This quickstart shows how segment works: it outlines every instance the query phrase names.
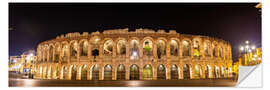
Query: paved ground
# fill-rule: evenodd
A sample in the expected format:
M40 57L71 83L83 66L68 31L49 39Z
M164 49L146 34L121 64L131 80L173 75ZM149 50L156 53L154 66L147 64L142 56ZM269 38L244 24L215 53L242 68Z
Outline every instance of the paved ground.
M65 87L101 87L99 86L108 87L147 87L151 86L158 87L163 86L161 87L172 86L176 87L181 86L188 86L205 87L209 86L220 87L231 87L235 86L236 83L237 82L231 79L213 79L193 80L126 80L118 81L120 80L114 81L115 80L109 81L104 81L82 80L49 80L29 79L18 79L18 77L14 77L10 76L9 79L9 86L12 87L60 87L58 86Z

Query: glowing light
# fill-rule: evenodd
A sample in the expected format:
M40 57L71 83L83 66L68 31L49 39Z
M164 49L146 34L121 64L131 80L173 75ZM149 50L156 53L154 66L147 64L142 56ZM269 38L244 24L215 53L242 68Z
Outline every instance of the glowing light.
M252 56L257 57L256 53L255 55Z
M250 44L249 43L248 39L247 41L245 41L246 44Z
M243 45L242 47L241 45L240 50L243 51L244 49Z
M254 49L257 47L253 46L250 48Z
M247 50L249 47L249 45L246 45Z

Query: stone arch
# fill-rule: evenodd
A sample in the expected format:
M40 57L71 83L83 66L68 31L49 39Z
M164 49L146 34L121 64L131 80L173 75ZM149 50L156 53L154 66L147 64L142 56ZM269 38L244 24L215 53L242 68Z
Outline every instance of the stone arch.
M170 42L170 56L179 56L179 40L177 39L171 39Z
M70 49L69 51L69 44L67 42L63 42L62 45L62 60L61 58L62 62L67 62L68 61L69 53Z
M58 42L55 43L55 49L54 47L55 51L54 56L54 61L57 62L60 60L61 46L62 45Z
M157 79L160 80L166 80L166 67L162 64L160 64L157 68Z
M101 39L100 37L96 36L95 36L91 38L89 42L90 48L90 52L91 56L95 57L93 58L95 62L96 57L99 56L100 51Z
M62 70L61 74L62 72L62 78L64 79L68 79L68 75L70 75L68 73L69 71L67 66L63 66L61 72Z
M212 54L214 57L218 57L219 56L218 51L218 44L215 40L212 44Z
M44 59L46 63L48 61L49 51L49 46L46 44L44 48Z
M153 56L153 53L154 49L153 51L154 46L154 42L153 38L149 37L145 37L142 41L141 44L142 42L143 48L143 55L152 56Z
M207 56L211 56L211 42L209 40L205 40L203 45L204 47L204 55Z
M224 78L225 76L225 71L224 73L225 69L222 64L220 67L220 78Z
M183 73L184 79L190 79L191 73L190 75L191 71L190 73L190 68L191 68L189 64L185 64L183 67Z
M70 72L71 78L71 80L76 80L77 74L77 69L76 65L72 65L70 66L70 70L71 74Z
M108 55L112 56L113 52L114 41L111 39L106 39L104 40L103 49L103 53L104 55Z
M43 69L43 76L42 74L43 78L43 79L47 79L47 66L44 66Z
M127 41L124 39L119 39L117 43L117 55L126 55L126 45Z
M80 76L81 74L80 78L81 76L81 80L87 80L88 72L88 70L87 65L82 65L80 69L80 74L81 72Z
M99 68L97 64L95 64L92 68L92 74L91 77L92 75L92 80L99 80Z
M194 39L193 37L193 41L192 39L193 43L192 45L193 51L193 57L198 58L200 58L202 54L201 53L201 39L199 37L195 37Z
M197 64L196 64L194 68L195 68L194 71L194 77L197 78L201 78L202 74L202 70L201 65Z
M139 80L140 79L139 76L140 78L139 70L139 66L138 66L135 64L134 64L130 66L130 80Z
M212 76L212 71L211 73L212 69L210 65L206 65L205 68L206 66L205 73L205 78L211 78Z
M53 74L53 78L55 79L59 79L60 78L59 75L59 67L57 66L55 66Z
M130 60L139 60L140 52L139 48L140 46L139 40L134 39L130 41Z
M224 47L223 43L220 43L219 46L219 55L222 60L224 59Z
M112 66L108 64L104 66L104 80L112 80Z
M166 49L167 51L166 41L165 41L162 39L158 39L157 42L157 50L156 54L157 52L157 57L158 59L162 59L165 58L166 60L166 51L167 53Z
M73 40L71 41L70 42L70 54L71 60L76 61L78 53L78 46L79 48L77 40Z
M176 64L172 64L171 67L171 80L175 80L179 79L179 69L177 65Z
M50 65L47 69L47 77L48 79L52 79L53 77L53 67Z
M219 78L220 74L219 69L219 67L215 65L214 68L214 76L215 78Z
M121 65L118 65L117 70L117 80L125 80L125 72L126 74L125 70L125 66L123 64L119 64Z
M53 61L53 59L55 47L53 44L50 44L49 47L49 57L48 61Z
M143 79L146 80L152 80L153 78L153 69L151 65L150 64L146 64L143 69Z
M87 58L88 54L88 45L89 47L88 40L87 39L83 39L79 41L79 49L80 57L84 57Z
M182 49L182 56L185 56L183 57L187 56L191 56L191 41L187 39L183 39L181 43Z

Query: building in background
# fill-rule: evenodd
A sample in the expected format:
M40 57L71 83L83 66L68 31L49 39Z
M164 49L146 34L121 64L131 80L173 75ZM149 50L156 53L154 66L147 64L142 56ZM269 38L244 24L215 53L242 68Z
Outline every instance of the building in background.
M255 46L251 46L249 43L249 41L244 42L247 44L245 45L240 47L239 60L239 65L244 66L251 66L259 64L262 62L262 49L260 48L256 48Z

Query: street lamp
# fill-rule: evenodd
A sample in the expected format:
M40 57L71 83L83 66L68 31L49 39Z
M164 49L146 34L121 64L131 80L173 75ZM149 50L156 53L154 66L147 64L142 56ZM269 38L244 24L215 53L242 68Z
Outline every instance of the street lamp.
M245 45L240 47L240 54L244 53L242 54L244 54L244 57L245 57L245 54L247 57L247 61L248 59L247 63L249 66L250 62L250 59L254 60L253 59L255 58L250 58L250 55L248 54L253 53L251 52L257 48L253 45L254 46L250 46L249 44L250 42L249 41L245 41ZM244 58L243 57L244 61L246 59ZM241 56L243 55L241 55L239 55ZM242 63L242 62L241 61L241 63Z

